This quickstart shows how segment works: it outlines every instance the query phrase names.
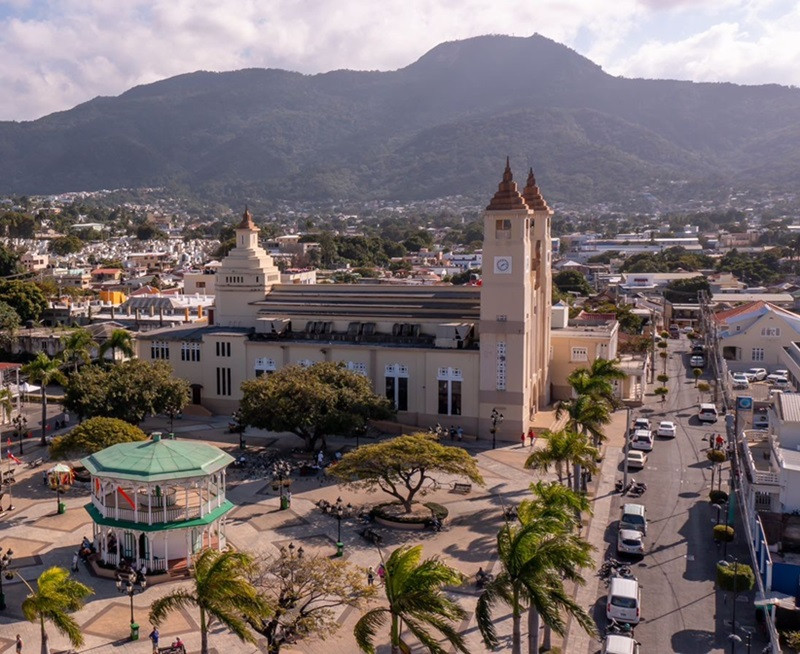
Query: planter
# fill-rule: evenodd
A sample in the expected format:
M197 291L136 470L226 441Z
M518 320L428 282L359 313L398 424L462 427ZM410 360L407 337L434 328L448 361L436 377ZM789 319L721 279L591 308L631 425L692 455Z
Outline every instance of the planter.
M395 529L412 530L422 530L428 527L432 517L437 516L440 520L444 520L448 513L447 509L443 506L432 502L421 505L414 503L411 507L416 507L418 511L420 506L424 506L429 513L422 514L418 513L409 515L404 513L395 514L393 510L400 506L398 503L391 502L377 505L371 509L370 513L378 524Z
M383 526L384 526L396 529L409 530L422 530L426 528L427 519L423 521L416 522L396 521L377 515L374 518L375 522Z

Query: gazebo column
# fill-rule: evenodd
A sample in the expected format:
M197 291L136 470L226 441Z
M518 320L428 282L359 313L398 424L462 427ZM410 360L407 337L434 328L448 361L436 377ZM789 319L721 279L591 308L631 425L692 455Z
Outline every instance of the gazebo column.
M185 520L189 520L189 483L187 482L185 486Z
M119 491L116 486L116 485L112 486L114 495L114 502L115 520L119 520Z
M139 487L134 485L133 490L133 500L134 522L137 523L139 522L139 506L138 497Z
M218 473L217 498L217 509L221 506L222 499L222 495L224 491L225 485L225 471L223 470Z
M192 540L192 529L186 529L186 559L187 569L191 564L191 558L193 551Z
M152 536L148 533L146 536L148 544L148 570L151 574L153 570L153 543Z
M165 567L165 571L168 571L169 558L168 557L168 543L169 539L168 537L169 533L168 531L164 533L164 553Z

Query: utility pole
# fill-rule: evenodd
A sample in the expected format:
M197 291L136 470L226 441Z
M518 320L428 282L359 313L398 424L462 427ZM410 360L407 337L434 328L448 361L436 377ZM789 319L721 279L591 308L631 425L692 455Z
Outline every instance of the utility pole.
M631 424L631 409L630 405L626 405L626 424L624 438L624 446L623 450L624 458L623 470L624 474L623 481L623 490L627 488L628 484L628 456L629 440Z

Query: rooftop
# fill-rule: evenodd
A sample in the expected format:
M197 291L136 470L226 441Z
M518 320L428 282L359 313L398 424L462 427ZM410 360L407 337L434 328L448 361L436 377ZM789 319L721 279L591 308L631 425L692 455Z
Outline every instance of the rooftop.
M81 462L92 475L145 482L164 481L207 476L225 467L234 461L232 457L218 448L208 444L195 441L164 440L155 434L152 440L117 444L84 458Z

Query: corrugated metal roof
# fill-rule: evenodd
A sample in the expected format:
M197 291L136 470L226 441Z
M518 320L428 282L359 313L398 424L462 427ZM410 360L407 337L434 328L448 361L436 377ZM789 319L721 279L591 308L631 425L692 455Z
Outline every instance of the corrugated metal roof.
M792 393L782 393L777 396L778 400L777 404L778 414L781 420L787 422L800 422L800 394Z

